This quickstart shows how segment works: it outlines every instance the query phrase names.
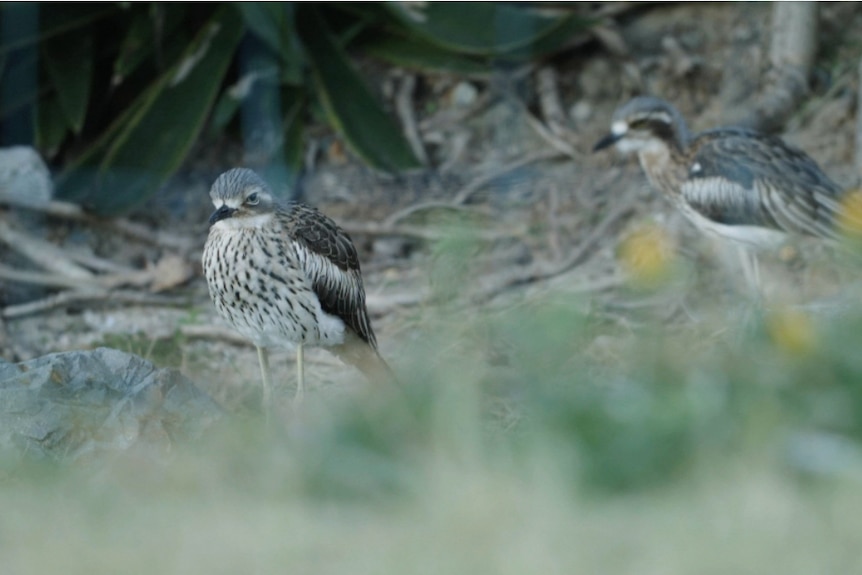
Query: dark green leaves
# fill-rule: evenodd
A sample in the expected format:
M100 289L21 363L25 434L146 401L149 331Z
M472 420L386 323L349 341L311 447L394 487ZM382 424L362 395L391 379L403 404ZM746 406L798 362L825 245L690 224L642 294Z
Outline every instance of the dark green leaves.
M121 214L144 203L182 164L198 136L243 138L246 157L254 157L259 169L289 183L301 172L307 123L324 120L357 156L376 169L396 172L421 166L394 115L375 89L380 78L359 73L358 58L377 57L403 67L482 78L500 63L519 62L555 51L587 24L569 7L542 9L527 5L464 3L456 4L236 3L225 5L202 3L25 4L0 2L0 115L7 143L36 143L49 161L62 168L57 194L103 215Z
M68 127L76 133L81 133L88 105L93 72L93 61L92 54L93 44L92 37L88 35L77 36L68 34L53 38L44 43L44 57L47 70L65 116Z
M381 35L368 41L365 47L367 53L402 67L430 71L445 72L470 76L487 76L493 69L486 61L448 50L440 46L420 39L389 35Z
M296 30L294 10L294 4L267 2L238 2L237 7L240 11L247 27L257 37L276 55L280 58L283 68L283 77L288 84L299 85L302 81L303 55Z
M98 167L88 161L72 168L92 175L94 180L83 195L79 190L65 190L100 214L121 213L140 204L177 169L195 140L214 101L243 30L241 24L223 9L209 21L181 57L132 104L133 113L125 121L110 144L98 146ZM68 173L65 181L82 183L82 179Z
M509 57L529 58L533 53L530 47L573 19L573 15L549 15L528 5L519 5L490 2L461 2L455 3L429 2L420 4L402 3L392 3L385 5L403 25L417 36L430 43L435 44L455 53L489 57Z
M315 83L331 124L337 128L356 153L372 165L381 169L392 171L418 167L419 163L411 151L397 123L379 105L334 39L330 30L316 8L306 7L300 11L299 23L303 40L307 46Z

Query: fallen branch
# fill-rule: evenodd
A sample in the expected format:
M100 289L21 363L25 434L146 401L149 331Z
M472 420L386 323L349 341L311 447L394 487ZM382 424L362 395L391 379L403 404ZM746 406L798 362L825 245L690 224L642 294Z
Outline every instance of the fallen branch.
M19 270L0 264L0 280L28 284L62 288L82 289L87 288L94 288L98 287L97 283L91 278L72 278L62 275L35 271Z
M145 225L122 218L106 220L88 217L88 221L94 221L125 235L130 238L164 248L186 253L195 248L198 244L191 238L160 230L154 230Z
M457 205L465 203L473 194L486 185L498 178L512 171L522 168L535 162L557 158L564 154L557 150L553 150L543 149L538 152L524 156L519 159L504 164L477 177L457 192L452 201L452 204Z
M159 295L143 292L118 290L114 291L93 289L94 290L71 290L52 295L42 299L22 304L8 306L0 311L0 316L9 319L26 316L69 305L79 305L96 303L101 304L106 303L132 305L147 305L171 307L186 306L190 304L190 298L184 297Z
M118 273L128 273L136 271L127 266L95 255L79 249L73 249L65 248L65 253L69 259L91 270L99 272Z
M150 267L143 270L129 270L101 275L91 275L87 277L73 277L66 275L36 271L15 269L0 264L0 279L13 282L61 288L69 288L78 290L97 289L110 289L125 286L155 286L166 277L165 271L157 266ZM168 288L183 283L185 279L168 284Z
M4 219L0 218L0 240L41 268L71 278L87 280L93 278L93 274L84 268L73 262L62 249L46 241L22 231L13 229Z
M35 205L10 202L10 198L3 198L0 202L7 205L32 211L36 211L53 217L99 225L115 231L133 239L171 250L177 250L184 253L189 251L195 247L195 241L187 236L178 235L163 231L155 231L144 225L122 218L105 219L89 214L76 204L56 200L41 204Z
M417 126L413 109L413 99L416 81L416 77L411 74L406 74L402 79L396 95L395 102L396 112L401 121L404 134L415 156L423 166L427 166L429 162L421 139L419 130Z

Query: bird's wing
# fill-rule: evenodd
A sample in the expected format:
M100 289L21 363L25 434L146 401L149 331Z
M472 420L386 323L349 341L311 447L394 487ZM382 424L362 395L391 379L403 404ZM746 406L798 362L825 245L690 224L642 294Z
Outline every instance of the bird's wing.
M368 317L358 255L350 237L332 220L314 208L302 204L294 203L278 213L290 235L296 242L296 253L312 284L312 288L320 300L323 311L340 317L362 339L376 349L376 340Z
M681 191L688 204L703 216L721 224L759 226L792 233L835 238L833 223L841 208L841 189L825 175L816 163L806 154L787 145L779 138L736 129L725 129L702 133L692 143L688 178Z

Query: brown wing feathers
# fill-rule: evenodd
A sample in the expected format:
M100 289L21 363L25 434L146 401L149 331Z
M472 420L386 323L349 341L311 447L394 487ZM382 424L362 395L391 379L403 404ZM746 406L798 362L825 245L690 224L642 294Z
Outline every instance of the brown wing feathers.
M832 227L839 208L840 188L826 176L811 158L774 137L733 129L722 129L702 133L692 143L690 151L692 162L691 182L685 186L684 193L691 206L713 220L722 223L740 225L754 225L802 234L830 237L835 235Z
M365 295L357 252L348 235L329 218L314 208L301 204L293 203L278 212L278 217L282 218L291 236L298 242L297 252L312 281L312 287L319 299L323 310L339 317L364 341L376 349L376 339L367 315Z

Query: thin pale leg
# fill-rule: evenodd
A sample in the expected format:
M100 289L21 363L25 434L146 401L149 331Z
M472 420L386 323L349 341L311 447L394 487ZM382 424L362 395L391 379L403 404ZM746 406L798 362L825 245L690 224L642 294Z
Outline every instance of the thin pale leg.
M759 266L759 262L756 255L749 249L743 246L738 246L738 252L743 272L744 277L749 288L754 293L757 300L761 300L763 296L763 287L761 282L761 278Z
M262 376L263 389L262 398L262 405L264 413L268 413L270 405L271 393L271 376L268 358L268 353L266 348L257 346L258 357Z
M759 265L759 261L755 253L743 246L739 246L738 251L742 267L743 274L751 294L751 298L747 303L743 305L743 324L748 332L757 323L757 318L762 314L765 300Z
M294 399L294 404L299 404L302 402L304 394L304 347L301 343L297 345L297 384L296 393Z

